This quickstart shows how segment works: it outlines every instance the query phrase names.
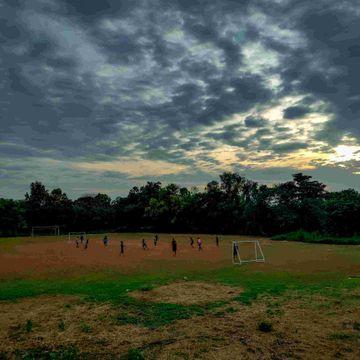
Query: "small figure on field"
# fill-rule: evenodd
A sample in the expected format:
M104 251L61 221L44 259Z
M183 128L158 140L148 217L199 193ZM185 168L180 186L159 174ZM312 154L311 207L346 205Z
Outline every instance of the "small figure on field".
M175 239L176 238L173 238L171 243L173 255L176 256L177 250L177 243Z
M84 237L82 234L80 237L80 241L82 245L84 238Z
M194 247L194 241L193 237L190 237L190 244L193 249Z
M79 240L80 239L76 238L76 248L79 248Z
M219 238L220 237L216 236L216 246L219 246Z
M157 246L158 239L158 235L156 234L154 237L154 246Z
M145 239L142 239L142 246L143 250L147 250L148 249L147 242Z
M85 241L84 249L87 249L88 248L89 240L87 237Z
M233 245L233 258L235 261L238 256L238 245L239 244L235 243Z
M125 245L124 247L124 243L121 239L120 244L120 255L124 255L124 251Z
M103 243L105 247L107 246L109 241L106 235L105 235L103 239Z
M201 251L202 249L202 241L199 236L197 239L198 250Z

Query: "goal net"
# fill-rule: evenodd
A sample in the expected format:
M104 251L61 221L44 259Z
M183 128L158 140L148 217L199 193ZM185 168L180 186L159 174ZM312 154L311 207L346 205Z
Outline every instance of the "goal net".
M258 240L242 240L240 241L233 241L232 246L232 254L233 264L240 264L254 262L265 262L265 258L259 242Z
M36 226L31 228L31 235L32 237L37 236L59 236L60 234L60 227L58 226Z
M82 240L80 239L86 240L86 232L69 232L68 236L68 240L70 241L77 238L77 239Z

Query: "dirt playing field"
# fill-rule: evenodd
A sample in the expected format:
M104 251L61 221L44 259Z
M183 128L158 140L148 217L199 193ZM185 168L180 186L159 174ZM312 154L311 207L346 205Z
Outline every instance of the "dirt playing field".
M109 244L105 247L102 241L104 235L88 234L89 244L87 249L66 236L50 237L0 239L0 340L0 359L105 359L205 359L270 359L360 359L360 246L323 245L275 241L265 238L258 238L266 259L265 263L252 263L244 265L232 265L232 240L254 239L253 237L223 236L218 247L214 235L199 235L203 241L203 250L199 251L196 245L196 234L194 247L190 246L189 234L160 234L157 246L153 245L153 234L108 234ZM251 256L254 246L246 244L238 248L243 256ZM175 257L171 250L171 240L174 236L179 246ZM125 244L125 255L120 254L120 240ZM148 249L143 251L142 238L147 239Z
M127 273L142 271L161 268L164 270L183 269L189 270L218 268L232 265L232 254L231 245L233 240L259 239L267 262L247 265L261 271L287 271L307 273L322 271L340 271L352 275L359 272L358 258L350 256L353 252L360 254L360 246L321 245L274 241L264 238L233 236L222 236L219 248L215 243L215 237L208 235L199 235L203 241L203 251L198 251L196 243L196 236L194 236L195 243L194 248L190 246L189 235L178 235L160 234L158 244L154 247L152 234L108 234L110 241L106 248L102 241L103 235L93 235L89 234L89 247L85 249L83 243L76 247L74 237L70 242L67 236L56 237L22 238L20 243L11 247L0 246L0 278L27 273L39 276L45 273L60 271L64 273L95 271L107 268L112 268ZM172 252L170 242L174 235L178 243L178 250L175 257ZM120 256L120 239L125 242L125 254ZM240 250L250 256L251 251L246 244ZM143 250L141 240L146 238L149 250Z

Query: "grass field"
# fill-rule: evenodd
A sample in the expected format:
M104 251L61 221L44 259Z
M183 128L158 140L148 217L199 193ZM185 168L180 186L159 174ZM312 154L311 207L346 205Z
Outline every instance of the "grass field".
M110 244L105 248L101 241L103 235L89 235L89 248L77 247L65 237L55 237L0 239L0 359L235 359L271 359L360 358L360 247L356 245L337 245L315 244L259 239L267 262L233 266L231 259L231 241L249 238L236 236L224 236L217 248L213 235L202 235L204 246L203 252L189 246L188 235L159 234L160 240L155 248L152 243L152 234L123 234L109 234ZM178 255L173 257L169 244L173 235L178 240ZM125 241L125 256L119 256L119 240ZM141 238L148 239L149 250L145 251L141 248Z

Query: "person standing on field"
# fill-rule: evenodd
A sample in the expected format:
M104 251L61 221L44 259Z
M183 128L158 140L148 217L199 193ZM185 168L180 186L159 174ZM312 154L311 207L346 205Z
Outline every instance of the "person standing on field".
M82 235L81 234L80 239L81 244L83 244L84 236Z
M158 239L158 235L156 234L154 237L154 246L157 246Z
M219 238L220 237L216 236L216 246L219 246Z
M190 244L193 249L194 247L194 241L193 237L190 237Z
M79 240L80 239L76 238L76 248L79 248Z
M202 241L199 236L197 239L198 250L201 251L202 251Z
M175 239L176 238L173 238L171 243L172 247L173 256L176 256L177 250L177 243Z
M124 243L121 239L120 244L120 255L124 255L124 246L125 248Z
M86 238L84 248L86 250L88 248L89 240L90 239Z
M148 249L147 242L145 239L142 239L142 246L143 250L147 250Z
M108 245L108 240L109 242L107 235L105 235L103 239L103 243L105 247Z

